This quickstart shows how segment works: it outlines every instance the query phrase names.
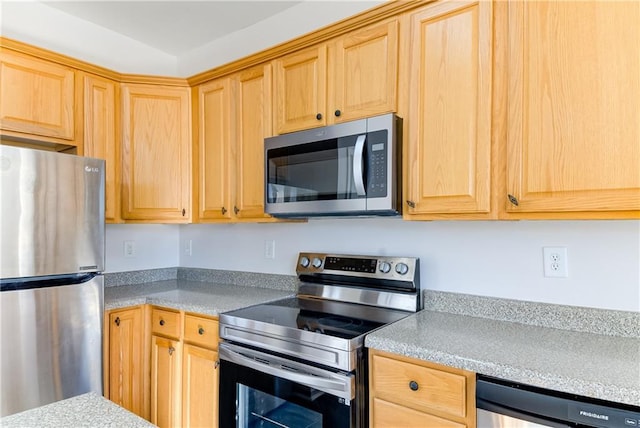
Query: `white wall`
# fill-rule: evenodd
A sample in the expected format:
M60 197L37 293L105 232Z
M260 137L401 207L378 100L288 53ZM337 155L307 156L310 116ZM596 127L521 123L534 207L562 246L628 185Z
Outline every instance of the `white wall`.
M123 73L159 75L188 77L289 40L363 11L383 2L383 0L329 1L304 1L268 19L176 57L150 47L132 39L50 7L39 0L0 1L0 34L7 37L60 53Z
M640 311L640 221L529 221L471 222L467 221L411 222L394 219L325 219L293 224L180 225L180 266L251 271L294 275L297 252L311 251L359 254L415 256L421 258L421 284L429 289L561 304L623 310ZM543 246L563 246L568 248L569 278L545 278L543 274L542 251ZM275 260L264 258L264 240L275 240ZM186 256L183 248L192 240L192 256Z
M106 228L106 236L105 251L106 261L105 272L119 272L135 270L175 267L179 265L179 227L175 225L130 225L108 224ZM133 257L125 257L124 252L124 241L132 241L135 248L135 253Z

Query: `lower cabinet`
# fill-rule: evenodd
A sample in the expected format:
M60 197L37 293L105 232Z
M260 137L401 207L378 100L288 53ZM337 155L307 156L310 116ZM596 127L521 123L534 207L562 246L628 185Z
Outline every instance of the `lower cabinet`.
M215 318L152 307L151 398L151 422L161 427L218 427L218 322Z
M172 309L144 305L108 311L105 315L104 361L105 397L161 427L218 427L218 320L214 317L186 313Z
M444 427L475 428L476 424L475 403L475 373L379 351L371 350L369 355L370 367L369 395L370 407L370 427L401 426L405 427L436 428Z
M109 311L105 312L104 341L104 396L124 408L144 418L149 420L148 403L146 390L149 386L146 382L147 364L145 340L145 306L138 306Z

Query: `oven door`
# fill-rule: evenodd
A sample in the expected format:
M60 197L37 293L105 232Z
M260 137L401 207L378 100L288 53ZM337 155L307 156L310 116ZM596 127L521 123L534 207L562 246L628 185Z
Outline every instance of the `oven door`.
M324 427L338 428L356 426L355 376L351 373L336 372L319 368L251 349L223 342L219 347L220 367L219 417L220 427L297 427L319 428Z

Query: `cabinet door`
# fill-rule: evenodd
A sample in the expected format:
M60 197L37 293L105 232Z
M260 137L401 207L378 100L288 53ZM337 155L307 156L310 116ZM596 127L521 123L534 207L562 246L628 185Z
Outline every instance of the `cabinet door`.
M329 122L336 123L379 114L396 111L397 105L396 99L398 79L398 23L396 19L389 22L362 29L340 38L329 47L329 64L328 109L327 114Z
M326 45L322 44L284 57L274 61L275 115L276 132L280 134L298 130L322 126L327 123L325 115L326 107Z
M410 63L408 141L405 168L405 182L407 186L407 216L433 218L443 214L489 213L490 209L491 125L491 68L492 2L478 1L462 2L439 2L431 4L411 16L411 39L412 51Z
M243 219L252 219L269 218L264 213L264 138L272 135L271 130L271 65L258 66L238 74L236 78L236 125L234 139L234 144L236 163L236 182L234 211L236 216Z
M198 151L199 189L198 220L207 220L230 219L232 214L231 205L231 176L234 172L234 164L230 147L231 141L232 113L232 87L230 78L223 78L201 85L198 89Z
M106 378L106 388L110 400L130 411L145 418L144 410L143 373L143 312L141 307L128 309L112 311L108 314L108 325L105 330L108 334L108 341L107 350L108 362Z
M190 216L190 172L191 124L190 117L189 88L144 85L140 84L122 84L122 113L123 117L122 154L122 213L124 219L181 223L189 222Z
M218 352L191 345L185 343L183 360L182 427L218 427Z
M180 426L180 421L181 417L180 413L181 373L180 369L181 359L181 342L153 335L152 335L151 362L151 422L162 428L169 427Z
M85 74L83 79L84 105L84 156L104 159L106 167L105 174L105 220L110 223L120 222L120 184L119 173L120 169L119 146L119 139L116 131L117 105L118 88L116 82L89 74Z
M42 136L67 140L70 145L74 139L75 90L74 73L72 69L50 62L8 50L2 49L0 53L0 127L5 130L23 133L25 138L36 138Z
M507 190L513 202L508 202L506 194L501 197L508 212L555 212L640 210L640 176L638 172L640 146L640 3L635 1L613 2L585 1L581 2L541 1L533 2L511 1L508 8L508 48L507 71L508 75ZM552 218L553 214L538 216Z

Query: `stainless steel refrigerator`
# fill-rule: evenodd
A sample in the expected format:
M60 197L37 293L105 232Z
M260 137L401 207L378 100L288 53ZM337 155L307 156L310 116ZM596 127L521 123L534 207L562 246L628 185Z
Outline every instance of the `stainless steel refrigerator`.
M0 417L92 391L102 394L102 327L103 305L104 234L104 161L59 153L0 145L0 366Z

